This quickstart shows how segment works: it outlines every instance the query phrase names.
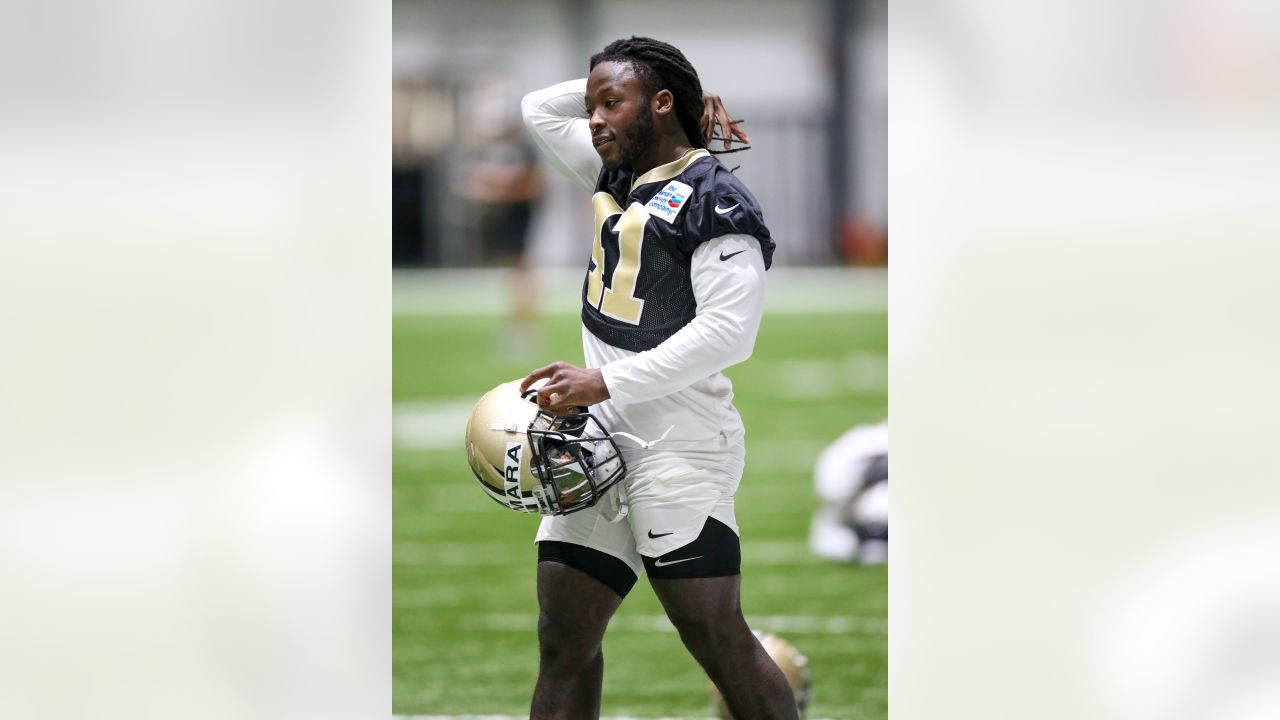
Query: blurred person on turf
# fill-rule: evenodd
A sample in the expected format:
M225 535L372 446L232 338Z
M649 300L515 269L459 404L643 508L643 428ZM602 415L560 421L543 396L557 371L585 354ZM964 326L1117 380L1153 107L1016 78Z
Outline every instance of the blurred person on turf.
M812 519L809 542L810 548L815 554L830 560L868 564L887 563L888 533L888 424L883 422L872 425L855 426L823 450L816 462L814 480L816 493L821 503Z
M508 322L502 338L505 347L516 352L518 357L527 357L536 352L538 336L535 270L526 249L534 212L544 189L536 162L536 151L522 131L516 119L512 118L510 122L480 123L479 139L471 155L468 175L462 194L471 203L475 214L474 221L487 259L494 258L511 270L508 283Z
M725 152L749 140L716 96L703 92L698 74L678 48L652 39L636 37L613 42L591 58L589 78L564 82L526 96L521 104L527 128L555 166L592 195L593 239L582 295L584 368L561 361L529 373L520 390L546 378L537 402L555 412L588 405L616 435L639 437L639 449L623 449L629 474L598 505L569 515L544 517L537 534L540 665L531 708L531 718L599 716L603 670L602 638L610 618L643 571L690 652L720 690L736 718L797 718L789 682L745 623L740 606L740 546L733 502L745 462L743 422L732 404L732 384L720 371L750 357L763 311L764 277L775 247L754 196L707 148L708 142L721 141Z

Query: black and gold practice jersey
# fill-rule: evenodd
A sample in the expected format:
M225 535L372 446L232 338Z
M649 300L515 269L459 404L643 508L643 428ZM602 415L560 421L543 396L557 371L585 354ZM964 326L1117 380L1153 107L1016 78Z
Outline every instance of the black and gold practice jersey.
M738 179L705 149L696 149L676 161L657 167L636 179L629 170L601 170L592 199L595 232L588 270L582 293L582 321L587 330L606 344L634 352L653 349L695 318L697 306L690 277L691 256L700 244L722 235L753 235L759 242L765 267L770 266L775 246L756 199Z

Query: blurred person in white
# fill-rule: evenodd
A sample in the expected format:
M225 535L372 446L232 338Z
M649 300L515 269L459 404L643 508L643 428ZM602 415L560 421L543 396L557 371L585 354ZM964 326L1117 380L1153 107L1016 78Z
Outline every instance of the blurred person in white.
M816 493L821 503L812 520L809 543L812 552L824 558L837 561L876 564L887 562L888 541L888 423L854 427L822 451L816 464L814 481Z
M533 216L543 192L543 184L536 162L536 150L523 132L518 121L514 117L510 121L480 123L480 135L470 155L470 162L462 196L472 203L474 221L486 260L494 259L511 270L508 286L508 322L502 338L503 346L525 357L533 355L538 345L537 284L535 268L526 250Z
M616 40L590 59L590 76L528 94L522 104L526 125L553 164L592 196L594 237L582 297L584 369L561 361L529 373L520 390L544 378L549 381L537 391L539 404L557 411L587 405L613 433L662 440L623 450L629 474L600 503L578 513L543 518L537 535L540 666L531 706L531 718L597 717L600 710L603 669L602 638L610 619L643 571L688 649L722 693L736 718L797 718L788 680L746 625L740 605L740 546L733 502L745 461L744 426L732 402L732 384L720 371L750 357L763 311L764 277L775 247L754 196L706 148L718 124L726 152L734 139L748 141L716 96L704 93L697 72L678 49L650 38Z

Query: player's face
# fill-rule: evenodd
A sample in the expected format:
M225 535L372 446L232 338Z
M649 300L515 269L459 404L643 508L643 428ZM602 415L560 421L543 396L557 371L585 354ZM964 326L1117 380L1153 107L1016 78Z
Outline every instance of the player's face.
M624 166L634 167L651 148L656 138L656 129L646 85L629 64L609 61L599 64L592 70L587 83L586 102L593 144L605 167L613 171Z

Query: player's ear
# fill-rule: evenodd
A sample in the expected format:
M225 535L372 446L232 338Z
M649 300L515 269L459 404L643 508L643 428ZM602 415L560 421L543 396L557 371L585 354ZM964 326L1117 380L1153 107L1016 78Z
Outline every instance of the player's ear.
M674 98L670 90L662 89L655 93L651 101L651 108L654 113L660 115L665 115L671 113L674 108Z

